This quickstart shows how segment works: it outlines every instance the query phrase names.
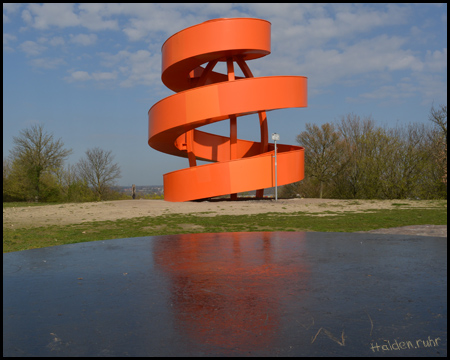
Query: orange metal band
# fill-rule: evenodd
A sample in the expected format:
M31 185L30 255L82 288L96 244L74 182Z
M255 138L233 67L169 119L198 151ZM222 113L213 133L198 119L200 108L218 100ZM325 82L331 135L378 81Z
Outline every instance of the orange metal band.
M274 186L273 145L268 143L266 111L277 109L307 106L307 78L299 76L283 76L254 78L245 61L261 57L270 53L270 23L259 19L238 18L212 20L183 30L169 38L164 44L162 50L162 79L165 85L178 93L157 102L149 111L149 145L154 149L176 156L189 157L190 168L169 173L164 175L165 201L186 201L270 187ZM278 184L282 185L304 179L304 149L298 146L278 145ZM255 113L260 114L261 142L241 140L235 137L238 117ZM230 118L230 137L209 134L195 129L201 126ZM227 63L227 75L211 71L219 60ZM233 64L234 60L240 66L246 78L235 76ZM219 163L196 166L195 158ZM210 62L205 68L200 65Z

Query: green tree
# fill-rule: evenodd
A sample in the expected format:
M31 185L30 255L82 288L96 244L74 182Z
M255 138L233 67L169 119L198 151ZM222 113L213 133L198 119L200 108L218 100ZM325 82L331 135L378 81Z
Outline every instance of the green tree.
M11 183L12 193L28 198L40 200L48 198L54 198L55 194L52 184L51 174L63 165L64 161L71 153L72 149L64 149L64 145L61 139L54 140L53 135L44 131L43 125L34 125L27 129L21 130L18 137L13 137L14 148L10 151L11 172L13 185Z
M69 202L83 202L96 200L94 194L89 187L88 183L83 179L79 175L77 166L68 164L67 168L60 168L56 173L60 190L62 200Z
M19 201L25 199L23 192L19 187L20 182L19 182L15 173L15 169L12 160L4 157L3 162L3 201Z

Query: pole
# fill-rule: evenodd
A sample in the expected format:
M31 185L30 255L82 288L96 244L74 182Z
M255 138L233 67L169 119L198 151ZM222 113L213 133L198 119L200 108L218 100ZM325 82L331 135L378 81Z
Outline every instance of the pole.
M274 141L275 151L275 199L277 202L277 147L276 140Z
M279 134L275 133L273 133L272 136L272 140L274 141L275 155L275 176L275 200L277 201L278 198L277 193L277 142L280 138Z

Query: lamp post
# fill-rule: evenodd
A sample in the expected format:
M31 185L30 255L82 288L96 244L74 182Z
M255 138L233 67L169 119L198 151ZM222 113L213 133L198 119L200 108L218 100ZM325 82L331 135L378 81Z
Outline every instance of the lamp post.
M275 155L275 193L275 199L277 202L277 147L276 142L279 141L280 137L279 134L275 133L273 133L272 136L272 140L274 141Z

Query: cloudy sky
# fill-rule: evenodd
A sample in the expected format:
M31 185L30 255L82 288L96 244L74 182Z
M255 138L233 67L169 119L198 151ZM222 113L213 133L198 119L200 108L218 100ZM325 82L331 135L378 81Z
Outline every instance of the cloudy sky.
M97 147L112 151L123 172L118 185L161 185L163 173L187 167L189 160L159 153L147 145L147 113L152 104L173 93L161 83L161 46L169 36L187 27L215 18L230 17L253 17L269 20L272 25L272 53L264 58L248 62L255 76L296 75L308 77L308 108L272 111L268 113L269 133L280 133L280 143L295 144L295 136L305 129L305 123L337 122L340 117L349 113L373 117L378 125L428 123L429 108L447 103L447 5L409 4L109 4L3 4L3 150L5 158L13 146L12 137L18 135L20 130L35 124L41 124L74 151L67 163L75 164L88 148ZM252 115L238 119L238 137L244 139L259 140L258 116ZM227 136L230 126L225 122L209 125L205 130Z

